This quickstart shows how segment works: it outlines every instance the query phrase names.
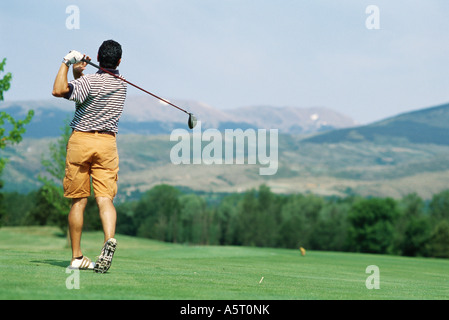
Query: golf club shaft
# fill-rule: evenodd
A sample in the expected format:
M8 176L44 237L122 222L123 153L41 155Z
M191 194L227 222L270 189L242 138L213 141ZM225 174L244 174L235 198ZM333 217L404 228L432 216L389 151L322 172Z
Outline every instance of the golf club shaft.
M127 83L144 92L168 104L186 113L186 114L190 114L190 113L183 109L164 99L140 87L115 74L95 64L88 60L83 59L82 61L87 63L94 67L103 71Z

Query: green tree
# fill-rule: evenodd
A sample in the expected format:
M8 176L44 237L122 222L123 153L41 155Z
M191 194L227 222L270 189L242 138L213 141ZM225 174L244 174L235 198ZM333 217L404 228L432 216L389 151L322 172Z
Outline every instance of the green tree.
M52 221L66 234L68 230L67 220L66 216L70 210L71 203L70 199L65 198L63 194L62 182L65 175L65 169L66 147L72 131L67 120L61 129L62 133L58 140L54 143L50 143L49 148L48 157L43 157L41 162L46 171L47 174L38 178L43 184L39 192L40 206L41 210L45 210L54 215L48 218ZM39 214L35 210L34 214Z
M402 198L399 205L400 209L400 214L396 224L396 230L395 253L408 256L423 256L427 255L427 251L426 244L429 240L431 229L430 221L427 215L424 214L424 202L415 192Z
M10 115L3 111L0 112L0 149L4 149L7 145L11 145L16 144L22 141L22 135L26 132L24 126L30 122L34 114L34 110L29 110L27 115L24 120L16 120ZM4 101L4 92L8 90L11 85L12 75L8 72L4 77L0 79L0 101ZM0 175L6 163L6 159L0 157ZM4 67L6 63L6 58L4 58L0 64L0 73L4 71ZM5 128L5 121L9 123L9 132L7 132L7 128Z
M282 208L281 213L281 224L279 233L278 244L280 247L293 248L298 248L299 245L306 247L308 246L305 243L307 237L304 237L305 231L305 221L300 208L303 202L304 196L300 194L294 194L296 195L291 195L287 201Z
M0 149L4 149L8 144L16 144L22 141L22 135L26 132L24 126L30 122L34 114L34 110L29 110L27 115L24 120L17 120L2 110L0 113ZM10 89L11 84L12 76L9 72L0 79L0 101L4 101L4 92ZM0 64L0 73L4 71L4 67L6 63L6 58L4 58ZM5 159L0 159L0 174L3 169L6 162ZM7 128L5 128L5 121L9 122L10 125L9 132L7 132Z
M23 194L16 192L3 193L3 202L5 210L5 214L2 218L2 223L6 226L19 226L27 224L27 217L29 214L29 212L35 208L37 193L35 190L27 194Z
M0 150L5 148L7 145L11 145L16 144L22 141L22 137L26 130L24 126L30 122L34 114L34 110L29 110L27 115L24 120L16 120L10 115L3 111L0 112ZM0 101L4 101L4 92L10 89L11 84L12 76L9 72L0 79ZM4 215L3 203L3 196L4 195L0 194L0 218ZM0 158L0 176L7 162L5 158ZM0 73L4 71L4 67L6 63L6 57L0 63ZM9 123L9 128L5 127L5 121ZM3 183L4 182L0 181L0 190L3 186ZM1 218L0 221L1 224Z
M320 220L320 212L325 204L324 199L315 195L307 195L297 194L291 196L282 207L281 212L281 221L282 219L278 240L278 246L290 248L297 248L300 246L308 248L317 244L312 241L313 237L313 233L317 230L317 225Z
M171 186L163 184L154 187L143 195L136 208L134 220L136 224L137 236L155 239L162 241L173 242L177 242L178 238L178 229L180 206L179 198L180 192L175 188Z
M4 99L4 92L8 91L10 89L12 77L12 74L8 72L8 73L5 74L1 80L0 78L0 101L3 101ZM4 71L4 67L6 63L6 58L4 58L0 64L0 72L2 72Z
M239 204L238 215L238 228L237 228L239 243L243 245L266 247L276 245L278 230L277 216L279 215L276 204L276 197L267 186L261 185L257 191L253 189L246 192Z
M434 195L429 205L430 213L431 217L437 222L441 220L442 219L449 219L449 189Z
M351 205L352 199L351 197L347 199L340 199L338 198L326 200L320 211L318 220L314 226L310 235L310 249L333 251L342 251L346 250L346 241L348 225L347 214Z
M234 245L239 244L238 234L239 232L239 223L238 219L239 211L238 207L240 202L242 198L242 194L233 193L223 198L215 212L216 212L214 218L218 233L217 236L219 244L224 245Z
M246 191L242 199L239 204L238 217L238 223L236 231L237 233L237 244L241 245L252 246L256 245L255 233L257 212L258 208L257 204L256 191L255 189L250 189L252 190Z
M34 200L33 207L28 213L23 224L28 225L54 225L61 226L63 220L65 225L67 225L67 219L63 219L61 215L57 211L56 207L51 204L46 197L46 192L45 187L41 187L37 192ZM64 229L61 230L65 231Z
M398 212L395 200L388 198L384 199L378 198L373 198L369 199L362 199L355 202L352 206L348 215L349 226L348 233L348 245L350 250L358 252L377 253L390 253L395 235L394 223L398 215Z
M122 234L133 236L136 236L137 231L136 226L134 222L134 218L137 205L139 201L127 201L122 203L121 203L116 206L117 216L117 223L116 232Z
M264 184L259 187L258 194L258 207L259 211L258 218L258 222L257 237L259 240L261 246L266 246L273 247L277 245L279 232L279 227L281 218L281 214L282 200L279 196L272 192L270 188Z
M199 196L194 194L186 194L179 197L180 206L181 206L178 226L179 242L184 242L198 244L209 244L211 235L209 231L212 227L212 219L211 211L207 209L205 200Z
M449 220L441 220L436 226L429 240L428 245L429 255L433 257L445 258L449 258Z
M408 222L405 229L402 242L401 241L400 246L401 254L407 256L426 256L428 253L428 247L427 245L430 239L431 235L430 233L431 229L430 224L428 219L424 217L411 217Z

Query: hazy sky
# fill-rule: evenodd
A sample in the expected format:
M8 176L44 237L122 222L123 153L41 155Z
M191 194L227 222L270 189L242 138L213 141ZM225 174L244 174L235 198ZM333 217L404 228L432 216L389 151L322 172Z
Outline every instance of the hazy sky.
M360 123L367 123L404 112L449 102L449 0L190 0L141 0L113 1L16 0L2 2L0 13L0 58L7 57L6 71L13 73L12 87L5 95L5 101L44 99L51 98L52 85L63 56L74 48L95 58L102 40L113 39L123 44L123 57L120 71L129 80L164 98L196 100L220 109L259 105L305 107L324 106L347 115ZM366 12L368 5L374 5L380 10L377 16L374 11ZM65 11L73 4L79 9L79 16L73 11ZM128 94L142 94L130 86ZM374 29L366 28L367 19L370 24Z

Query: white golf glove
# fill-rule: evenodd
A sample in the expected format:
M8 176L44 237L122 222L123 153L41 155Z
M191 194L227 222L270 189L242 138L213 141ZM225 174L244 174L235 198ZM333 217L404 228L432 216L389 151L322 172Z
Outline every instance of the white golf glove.
M71 51L64 57L63 62L68 66L69 66L76 63L81 62L84 57L84 55L77 51L73 50Z

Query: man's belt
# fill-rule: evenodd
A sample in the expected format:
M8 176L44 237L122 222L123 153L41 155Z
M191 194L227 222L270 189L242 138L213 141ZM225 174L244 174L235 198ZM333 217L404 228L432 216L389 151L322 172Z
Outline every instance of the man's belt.
M115 137L117 135L113 132L109 131L99 131L91 130L93 131L88 131L72 130L74 131L87 133L91 133L106 134L111 135Z

